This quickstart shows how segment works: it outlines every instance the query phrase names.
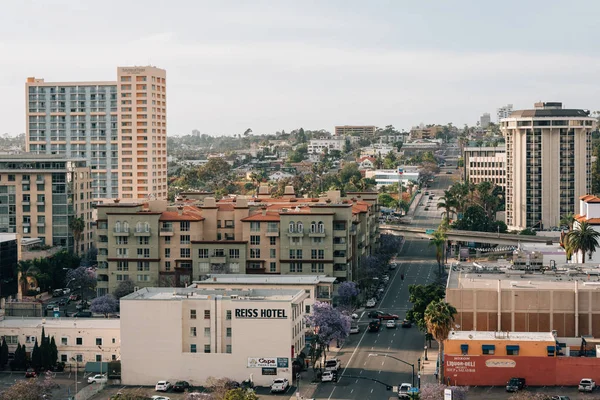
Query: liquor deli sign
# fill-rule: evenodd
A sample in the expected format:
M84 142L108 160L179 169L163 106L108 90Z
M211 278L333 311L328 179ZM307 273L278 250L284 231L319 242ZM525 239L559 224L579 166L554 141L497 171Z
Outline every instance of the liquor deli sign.
M289 368L289 362L288 358L264 357L259 358L248 358L248 365L247 363L248 368Z
M234 315L238 319L287 319L287 314L285 309L235 309Z
M446 374L467 373L480 373L487 368L516 368L516 361L511 359L504 359L498 358L488 359L484 359L476 357L464 356L446 356Z
M469 357L453 357L455 358L446 360L446 374L453 373L476 373L476 362Z

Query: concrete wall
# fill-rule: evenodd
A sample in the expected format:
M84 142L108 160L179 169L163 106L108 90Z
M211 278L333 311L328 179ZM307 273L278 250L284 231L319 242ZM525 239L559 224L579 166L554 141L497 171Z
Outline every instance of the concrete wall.
M450 380L451 385L472 386L476 385L491 386L505 386L510 377L518 377L525 378L529 386L576 386L582 378L591 378L596 381L600 381L600 359L596 358L574 357L537 357L515 356L446 356L445 378Z

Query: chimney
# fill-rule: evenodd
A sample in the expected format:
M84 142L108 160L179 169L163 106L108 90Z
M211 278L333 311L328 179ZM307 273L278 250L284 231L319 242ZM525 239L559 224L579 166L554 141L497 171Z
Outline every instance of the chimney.
M116 198L113 200L115 204L118 204L120 201L120 199L118 198Z
M265 216L266 216L267 212L267 209L266 208L262 208L262 215Z
M216 207L216 201L214 197L206 197L204 200L204 207L209 207L213 208Z
M180 215L180 217L183 213L183 211L184 207L182 206L178 206L177 209L178 215Z

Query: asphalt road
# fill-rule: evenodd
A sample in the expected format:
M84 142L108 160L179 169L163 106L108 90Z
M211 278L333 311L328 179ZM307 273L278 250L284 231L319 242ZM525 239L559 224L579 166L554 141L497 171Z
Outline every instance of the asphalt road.
M350 337L339 356L342 364L341 379L336 383L320 383L315 394L316 399L340 400L345 399L380 399L397 398L395 393L387 390L386 385L395 386L405 382L411 384L413 379L411 366L383 355L389 355L414 365L417 372L418 358L422 356L425 343L424 334L415 327L390 329L384 327L377 333L367 332L368 319L366 311L359 320L361 333ZM408 285L413 284L425 284L435 280L436 263L434 250L428 240L417 239L404 242L396 258L399 266L390 276L390 283L383 297L375 309L399 315L401 319L405 317L407 311L411 306L408 300ZM420 227L433 228L438 227L442 211L436 209L437 199L456 177L443 171L425 191L435 194L428 212L424 210L425 205L417 206L411 225ZM425 204L429 201L428 196L423 196L422 200ZM406 276L404 280L399 277L402 273ZM416 371L414 381L417 383Z

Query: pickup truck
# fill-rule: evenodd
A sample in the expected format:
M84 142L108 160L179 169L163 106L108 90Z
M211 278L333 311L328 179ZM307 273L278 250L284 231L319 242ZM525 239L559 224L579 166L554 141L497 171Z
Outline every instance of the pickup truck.
M579 384L578 389L581 392L591 392L595 389L596 385L595 381L589 378L583 378L585 379L581 379Z

